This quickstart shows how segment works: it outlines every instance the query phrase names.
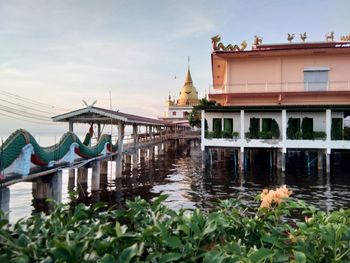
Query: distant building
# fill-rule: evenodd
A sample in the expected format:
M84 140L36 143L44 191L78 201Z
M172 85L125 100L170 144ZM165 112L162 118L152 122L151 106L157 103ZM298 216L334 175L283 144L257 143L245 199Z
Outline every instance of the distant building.
M322 165L324 156L326 156L328 171L331 151L350 150L350 141L344 140L344 119L350 112L350 38L343 37L341 41L337 42L333 40L333 36L327 37L326 42L305 42L306 32L299 43L291 43L294 36L287 37L290 43L278 44L262 44L262 39L256 37L251 50L245 50L247 45L245 41L240 45L230 45L226 46L220 42L220 36L213 37L213 50L211 55L213 84L208 94L209 100L215 101L221 106L202 109L202 150L213 147L221 147L233 149L239 153L239 166L244 169L244 163L247 158L246 152L255 149L275 149L278 156L277 166L285 170L285 160L287 151L300 150L307 150L318 151L319 169ZM204 131L205 121L209 130Z
M181 90L179 94L179 98L177 100L171 98L170 93L168 99L165 103L165 108L163 116L161 119L166 120L172 122L184 122L188 120L188 116L192 110L193 106L198 105L199 102L198 97L198 93L195 87L194 87L189 67L188 69L184 85Z

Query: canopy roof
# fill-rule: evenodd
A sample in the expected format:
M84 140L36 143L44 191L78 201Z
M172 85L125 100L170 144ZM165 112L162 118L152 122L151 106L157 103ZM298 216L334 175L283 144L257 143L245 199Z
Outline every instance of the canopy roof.
M172 126L172 124L168 122L161 120L144 117L125 113L119 111L115 111L101 108L97 107L90 106L85 108L84 108L56 116L52 117L52 120L56 122L63 122L86 123L117 124L121 122L125 124L151 125L156 126Z

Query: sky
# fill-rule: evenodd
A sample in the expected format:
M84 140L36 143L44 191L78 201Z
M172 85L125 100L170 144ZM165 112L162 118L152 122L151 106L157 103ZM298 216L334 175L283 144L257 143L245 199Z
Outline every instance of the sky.
M263 36L263 43L284 43L288 33L308 32L308 41L323 41L327 32L334 31L336 39L350 32L350 0L244 0L199 1L183 0L138 0L115 1L109 0L0 0L0 134L9 134L16 129L25 128L35 133L64 132L68 126L54 125L40 119L47 116L83 107L82 99L90 103L97 99L96 106L110 108L110 91L113 109L149 117L161 116L165 101L170 91L172 95L177 96L183 84L187 68L187 59L189 55L192 77L200 97L204 97L206 90L212 82L211 75L211 37L219 33L224 43L240 44L245 39L249 44L249 49L255 35ZM10 118L9 107L16 108L25 114L32 108L36 109L36 123L31 123L26 117ZM8 92L27 99L20 100L3 92ZM33 100L30 105L27 98Z

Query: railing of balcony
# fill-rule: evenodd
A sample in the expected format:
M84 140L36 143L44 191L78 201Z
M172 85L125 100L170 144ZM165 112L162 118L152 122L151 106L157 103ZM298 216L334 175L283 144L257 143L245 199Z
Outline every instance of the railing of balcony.
M210 86L209 93L210 94L238 93L260 93L283 92L302 92L325 91L350 91L350 81L349 80L345 81L338 81L316 82L276 82L254 83L242 83L223 85L214 85Z

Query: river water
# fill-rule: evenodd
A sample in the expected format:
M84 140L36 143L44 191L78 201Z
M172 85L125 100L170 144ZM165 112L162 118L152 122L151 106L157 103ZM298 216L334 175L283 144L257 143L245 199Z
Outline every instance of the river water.
M126 199L132 199L138 196L150 200L164 193L169 196L166 202L172 209L187 208L198 208L207 209L213 207L218 199L240 198L254 206L258 205L253 198L265 188L273 188L284 184L293 191L293 196L314 205L322 210L329 211L341 208L350 208L350 182L349 165L338 165L339 158L334 158L334 166L330 174L318 172L316 168L308 172L302 161L288 159L287 172L283 174L271 169L264 158L257 160L254 166L248 166L245 172L237 172L230 158L224 162L202 169L200 145L191 146L186 144L161 155L155 154L155 158L141 160L136 171L125 171L123 179L114 179L113 174L113 165L109 164L109 173L107 178L101 180L101 186L102 190L98 193L91 193L90 188L91 171L87 172L89 178L87 188L79 185L74 188L80 193L79 200L86 203L92 203L98 200L107 202L118 207L123 207ZM32 183L20 183L10 187L10 221L14 222L21 218L44 209L32 198ZM63 202L68 202L68 171L63 171Z

